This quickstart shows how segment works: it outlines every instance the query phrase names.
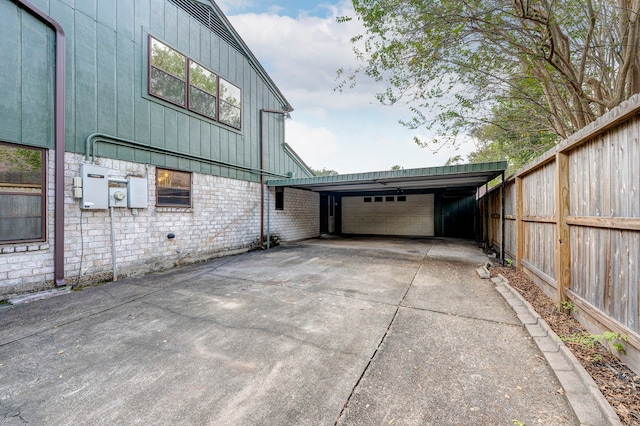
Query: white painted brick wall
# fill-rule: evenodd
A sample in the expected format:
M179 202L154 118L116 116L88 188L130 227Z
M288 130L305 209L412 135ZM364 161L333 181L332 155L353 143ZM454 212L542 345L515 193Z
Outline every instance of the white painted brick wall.
M293 241L320 236L320 220L319 193L291 188L284 188L284 201L283 210L275 210L275 189L270 187L270 199L269 230L271 235L276 235L283 241Z
M100 158L95 162L112 170L110 177L123 178L134 176L147 178L149 189L149 209L114 208L114 224L116 236L116 260L119 277L150 272L248 250L258 243L260 231L260 185L256 183L196 173L192 175L192 208L176 208L156 207L155 167L143 164ZM65 278L67 284L90 283L112 278L111 229L109 211L89 211L80 209L80 201L72 198L72 178L79 175L83 156L66 152L65 159ZM47 242L0 246L0 299L6 299L20 293L42 290L53 287L54 194L53 151L48 152L47 204ZM275 211L275 194L271 191L270 232L286 242L319 236L319 195L314 193L286 188L285 193L285 211ZM175 234L174 240L166 238L169 233ZM265 236L267 231L265 210Z

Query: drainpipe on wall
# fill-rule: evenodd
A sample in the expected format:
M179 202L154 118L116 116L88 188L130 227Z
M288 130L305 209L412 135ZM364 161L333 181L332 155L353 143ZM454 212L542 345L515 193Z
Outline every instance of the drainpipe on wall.
M260 222L260 247L264 250L264 227L265 215L264 211L265 207L265 184L264 153L264 140L265 136L264 115L266 113L273 113L285 115L293 111L293 107L287 106L287 110L263 109L260 110L260 141L259 145L260 155L260 162L259 166L260 172L261 196L260 207L261 205Z
M53 19L27 1L23 0L13 0L21 7L54 29L56 34L55 49L55 84L54 125L55 168L55 177L54 190L55 196L54 213L54 282L56 287L65 286L64 267L64 165L65 143L65 77L66 61L65 34L61 25Z

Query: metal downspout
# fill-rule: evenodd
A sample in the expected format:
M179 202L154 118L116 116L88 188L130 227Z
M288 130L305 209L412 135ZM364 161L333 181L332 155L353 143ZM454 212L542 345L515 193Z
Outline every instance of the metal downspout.
M54 208L54 282L56 287L65 286L64 267L64 167L65 143L65 83L66 57L65 32L59 23L27 1L23 0L14 0L21 7L29 12L54 29L56 34L55 49L55 77L54 130L55 165L55 176L54 191L55 195Z
M264 249L264 228L265 216L264 212L265 208L264 204L265 198L265 181L264 177L265 173L264 168L264 139L265 135L264 128L264 113L269 113L286 114L294 110L289 105L287 110L263 109L260 110L260 139L259 143L260 155L260 168L261 172L260 176L261 192L261 199L260 206L261 204L260 219L260 247Z

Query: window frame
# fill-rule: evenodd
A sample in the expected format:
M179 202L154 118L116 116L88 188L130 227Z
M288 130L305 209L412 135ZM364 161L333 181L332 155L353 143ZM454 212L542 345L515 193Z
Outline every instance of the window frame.
M155 203L156 207L179 208L192 208L193 198L193 173L185 171L161 167L156 167L156 174L155 178L156 188L156 198ZM160 177L161 171L165 171L173 173L179 173L183 174L188 175L189 179L189 201L188 205L186 204L168 203L161 203L160 188L181 189L172 187L164 186L160 186Z
M3 190L0 182L0 195L20 195L40 198L40 230L41 236L37 238L29 238L6 240L0 239L0 245L15 244L37 242L47 242L47 177L46 173L47 169L47 150L43 148L29 146L0 141L0 146L7 146L11 148L22 149L26 149L40 152L41 156L40 177L40 193L33 192L15 191Z
M164 42L148 33L147 51L148 60L147 69L147 94L152 97L166 102L197 115L213 121L227 127L240 131L242 130L243 114L243 89L229 80L222 77L217 73ZM180 55L185 58L184 101L183 105L161 95L154 93L152 85L152 70L157 70L181 81L180 77L174 75L170 72L152 64L152 51L154 42L156 42ZM215 98L215 117L199 111L192 106L191 99L191 89L193 88ZM191 69L192 65L199 67L208 72L215 78L216 84L216 93L214 94L191 82ZM220 91L223 84L230 86L237 89L239 93L238 95L237 104L223 100ZM221 117L221 109L237 109L238 117L237 127L235 123Z
M275 187L275 210L284 210L284 187Z
M188 95L189 67L188 58L177 50L163 42L149 35L148 44L148 77L147 86L149 95L160 99L182 108L188 108ZM154 41L175 52L184 58L185 71L185 75L184 79L181 78L168 71L154 65L152 60L153 56L152 53L153 49L152 47ZM152 69L156 69L178 80L182 81L183 87L184 104L178 103L164 96L152 92Z

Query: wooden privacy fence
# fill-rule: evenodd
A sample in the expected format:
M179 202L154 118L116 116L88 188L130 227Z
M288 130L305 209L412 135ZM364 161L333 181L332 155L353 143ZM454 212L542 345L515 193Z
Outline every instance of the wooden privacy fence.
M640 95L636 95L567 139L508 179L504 185L504 216L502 212L502 186L495 187L478 200L483 238L502 250L502 223L504 219L504 253L519 270L523 270L553 299L560 302L571 300L576 308L575 316L591 331L611 330L628 336L630 348L623 357L635 371L640 371L640 315L639 311L640 249Z

